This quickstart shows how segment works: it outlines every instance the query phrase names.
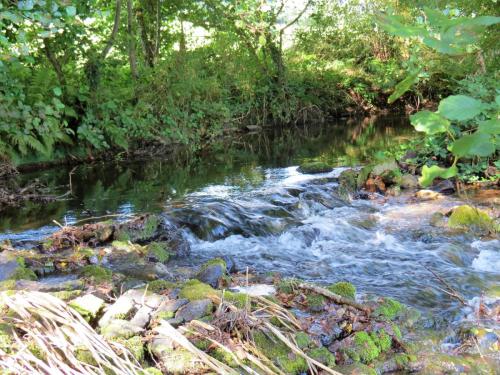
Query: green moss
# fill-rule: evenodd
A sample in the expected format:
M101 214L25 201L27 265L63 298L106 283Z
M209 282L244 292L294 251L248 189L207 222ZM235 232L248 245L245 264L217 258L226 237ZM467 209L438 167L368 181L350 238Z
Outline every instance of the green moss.
M248 295L244 293L236 293L225 291L223 296L225 300L236 306L237 308L242 309L246 308L247 304L247 301L251 301Z
M223 363L224 363L230 367L235 368L239 366L235 359L233 355L224 349L220 347L217 347L209 353L211 356Z
M51 292L50 294L57 298L58 298L64 301L68 301L72 299L76 298L82 294L82 291L80 290L75 290L73 291L65 291Z
M370 363L380 355L380 350L367 332L362 331L355 333L352 347L347 349L346 352L350 358L357 362Z
M331 285L326 288L333 293L337 294L344 297L352 299L355 299L356 289L354 285L348 282L342 281Z
M276 286L279 293L288 294L293 294L297 288L298 280L289 278L290 279L284 279L280 280Z
M166 263L169 259L171 255L168 244L165 242L151 242L153 243L148 244L147 249L148 254L149 254L162 263Z
M299 332L295 335L295 339L297 346L301 349L305 349L312 346L314 344L313 343L308 335L304 332Z
M206 284L194 279L195 280L189 280L183 285L179 294L180 298L185 298L191 301L209 298L220 295L220 292L214 289L210 286Z
M315 294L308 294L306 298L307 304L312 311L316 311L320 310L324 307L325 301L325 297Z
M394 336L399 340L403 339L402 338L402 334L400 329L399 326L393 323L391 325L393 332Z
M269 359L281 368L286 374L299 374L307 371L308 367L307 363L303 357L298 356L291 352L289 348L285 344L272 334L267 335L260 331L253 332L254 341L257 348Z
M46 355L45 351L36 344L37 343L33 341L29 341L27 345L27 349L37 358L40 360L45 361L46 359Z
M83 259L92 257L94 255L94 251L90 248L86 247L78 247L76 253L77 258L79 259Z
M310 350L307 354L312 358L325 365L329 367L331 367L335 366L335 358L333 354L326 348L324 347L320 347L322 348L317 348Z
M174 318L175 314L175 312L171 311L160 311L156 316L157 319L160 320L168 320Z
M284 326L278 317L274 316L272 317L271 317L269 321L270 321L271 324L277 327L284 327Z
M331 166L326 163L320 161L316 161L314 162L310 162L304 163L299 166L298 171L302 173L308 174L325 173L330 172L334 169Z
M75 356L79 361L93 366L97 366L98 365L95 359L90 351L85 347L80 347L75 350Z
M139 336L134 336L128 339L117 339L116 341L120 343L128 349L130 353L138 362L142 362L144 360L144 356L145 352L143 342L141 337Z
M415 362L418 358L414 355L403 353L398 353L393 356L395 362L399 368L401 370L405 369L411 362Z
M499 230L493 221L486 212L477 208L472 207L468 205L462 205L454 208L448 222L448 226L452 228L464 228L484 231L488 231L495 232Z
M158 216L154 215L149 215L144 218L142 222L134 221L122 224L115 232L114 237L116 240L126 242L130 241L135 242L146 241L153 238L160 224L160 220Z
M25 259L21 257L17 257L16 260L18 264L18 266L13 274L10 278L10 279L15 280L31 280L33 281L38 279L37 275L30 269L26 267Z
M111 270L105 268L97 265L87 265L82 269L81 274L83 277L91 279L96 282L98 283L111 281L112 275L112 274Z
M392 339L387 333L384 329L379 330L379 331L370 333L370 336L372 340L377 346L380 352L384 352L390 349L392 345Z
M374 316L379 316L389 320L393 320L404 310L404 306L399 302L391 298L384 298L382 303L380 303L373 313Z
M335 370L342 374L357 375L378 375L378 374L376 370L370 367L360 363L355 363L355 364L343 366L339 366L335 367Z
M360 171L358 174L356 181L357 187L358 189L362 188L369 177L370 174L373 168L372 166L364 166Z
M205 339L199 339L195 341L194 340L194 345L199 349L203 351L207 351L211 344L211 343L209 340Z
M15 290L16 288L16 280L15 280L9 279L11 280L5 280L0 282L0 291Z
M0 332L0 349L8 354L11 350L13 344L11 336L5 333Z
M211 266L219 265L222 267L223 271L223 273L226 273L227 267L227 265L225 261L221 258L214 258L204 263L201 267L200 271L202 271Z
M155 280L148 283L148 291L155 293L158 293L168 289L172 289L175 288L176 284L162 279L157 279L159 280Z

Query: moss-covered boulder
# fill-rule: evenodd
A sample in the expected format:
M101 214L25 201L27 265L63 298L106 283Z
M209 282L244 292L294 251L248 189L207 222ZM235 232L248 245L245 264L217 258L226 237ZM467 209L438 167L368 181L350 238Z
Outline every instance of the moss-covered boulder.
M369 333L362 331L355 333L353 338L352 343L349 347L345 348L345 352L352 360L356 362L369 363L378 358L381 353L378 345L373 341L372 337Z
M328 173L332 171L333 171L333 167L332 167L326 163L320 161L316 161L314 162L310 162L304 163L299 166L298 171L305 174L311 174Z
M404 312L405 308L403 304L391 298L383 298L373 312L372 315L376 317L380 317L389 320L393 320L397 317Z
M302 357L295 354L289 349L287 345L280 341L277 337L270 333L265 333L261 331L257 331L252 334L256 346L265 356L271 360L287 374L300 374L308 371L308 366L306 360Z
M349 200L357 190L358 186L358 172L352 169L349 169L344 171L340 174L338 179L339 183L338 189L338 193L341 198L345 200Z
M319 347L321 348L314 348L307 352L308 356L309 356L314 359L326 366L331 368L335 366L335 357L328 349L324 347Z
M333 293L337 294L344 297L352 299L355 299L356 289L356 287L352 284L348 282L342 281L331 285L326 288Z
M221 292L214 289L209 285L201 282L198 280L194 279L192 280L188 280L181 288L179 295L181 298L185 298L191 301L199 300L207 298L217 301L220 298Z
M37 280L36 274L30 269L26 265L24 258L19 256L11 251L4 251L0 253L0 281L11 280Z
M220 283L222 278L226 275L227 267L226 263L223 259L219 258L215 258L203 264L200 270L196 276L196 279L213 287L214 288L218 287Z
M127 242L128 241L135 243L140 243L152 241L159 236L162 222L161 218L157 215L145 215L136 219L120 224L115 230L113 236L114 240Z
M93 282L98 283L110 282L112 278L112 271L108 269L101 266L95 265L86 265L81 271L81 276Z
M162 263L167 263L172 255L168 242L153 242L148 244L146 248L147 256L149 260Z
M448 226L451 228L458 228L467 229L484 232L497 232L500 230L499 225L495 223L485 211L468 205L462 205L454 208L448 221Z
M69 307L70 306L74 309L88 321L90 321L96 318L100 311L104 308L105 304L104 300L95 296L92 294L88 294L77 298L69 302Z

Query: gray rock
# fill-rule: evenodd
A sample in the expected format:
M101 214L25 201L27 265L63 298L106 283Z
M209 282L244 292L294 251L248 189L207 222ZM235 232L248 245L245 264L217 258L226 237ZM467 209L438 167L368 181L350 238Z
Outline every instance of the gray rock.
M181 319L186 322L200 318L211 313L213 308L212 300L208 299L204 299L202 300L198 300L190 302L186 305L179 309L176 314L175 318Z
M217 288L219 284L220 279L224 276L225 272L225 266L221 264L211 264L203 267L199 273L197 274L196 278L202 282L207 284L213 287L213 288Z
M84 283L80 280L71 280L61 283L55 284L29 280L17 280L15 284L15 290L23 290L45 292L55 292L71 290L80 290L84 288Z
M399 167L395 160L391 159L393 160L387 160L374 166L371 172L373 176L378 176L383 174L387 172L390 172L399 170Z
M89 319L95 319L105 304L104 300L97 297L92 294L88 294L77 298L69 302L69 305L81 314L84 318Z
M140 327L133 325L130 321L119 319L115 319L117 320L112 320L109 324L101 328L101 333L105 338L109 339L118 338L122 338L126 339L142 333L144 329Z
M185 299L170 299L162 302L156 311L156 313L163 312L171 312L175 313L178 309L185 305L189 303L189 300Z
M419 183L417 177L413 175L409 174L403 174L405 175L401 176L400 185L402 189L415 189L419 187Z
M434 200L442 198L442 196L440 193L430 190L423 189L416 192L415 195L416 198L421 201L425 201Z
M14 277L16 273L20 266L13 254L7 251L5 251L0 253L0 281L8 280Z
M447 195L452 194L455 192L455 185L452 181L448 180L444 180L437 183L432 186L432 190L439 193Z

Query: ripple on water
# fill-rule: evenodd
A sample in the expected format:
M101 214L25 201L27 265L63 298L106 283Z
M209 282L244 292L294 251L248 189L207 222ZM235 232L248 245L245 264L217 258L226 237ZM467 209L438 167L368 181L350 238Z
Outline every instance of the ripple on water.
M479 254L472 262L472 266L475 270L479 271L495 273L500 274L500 240L492 240L490 241L475 241L470 245L475 249L479 250Z

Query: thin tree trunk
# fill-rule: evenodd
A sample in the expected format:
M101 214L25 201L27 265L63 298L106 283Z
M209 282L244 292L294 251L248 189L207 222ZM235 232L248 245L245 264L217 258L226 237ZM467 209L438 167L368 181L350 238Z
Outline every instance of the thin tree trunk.
M60 63L56 56L54 54L51 48L50 42L48 39L44 39L44 51L47 58L53 67L62 90L64 90L66 85L65 77Z
M121 0L116 0L115 15L113 29L110 37L108 41L101 54L101 60L104 60L111 49L119 29L120 16L121 12Z
M152 68L154 67L154 47L148 36L142 8L137 11L137 18L140 29L141 40L144 52L145 59L148 66Z
M129 60L132 78L136 81L138 77L137 62L135 44L135 37L133 27L132 1L133 0L127 0L128 32Z

